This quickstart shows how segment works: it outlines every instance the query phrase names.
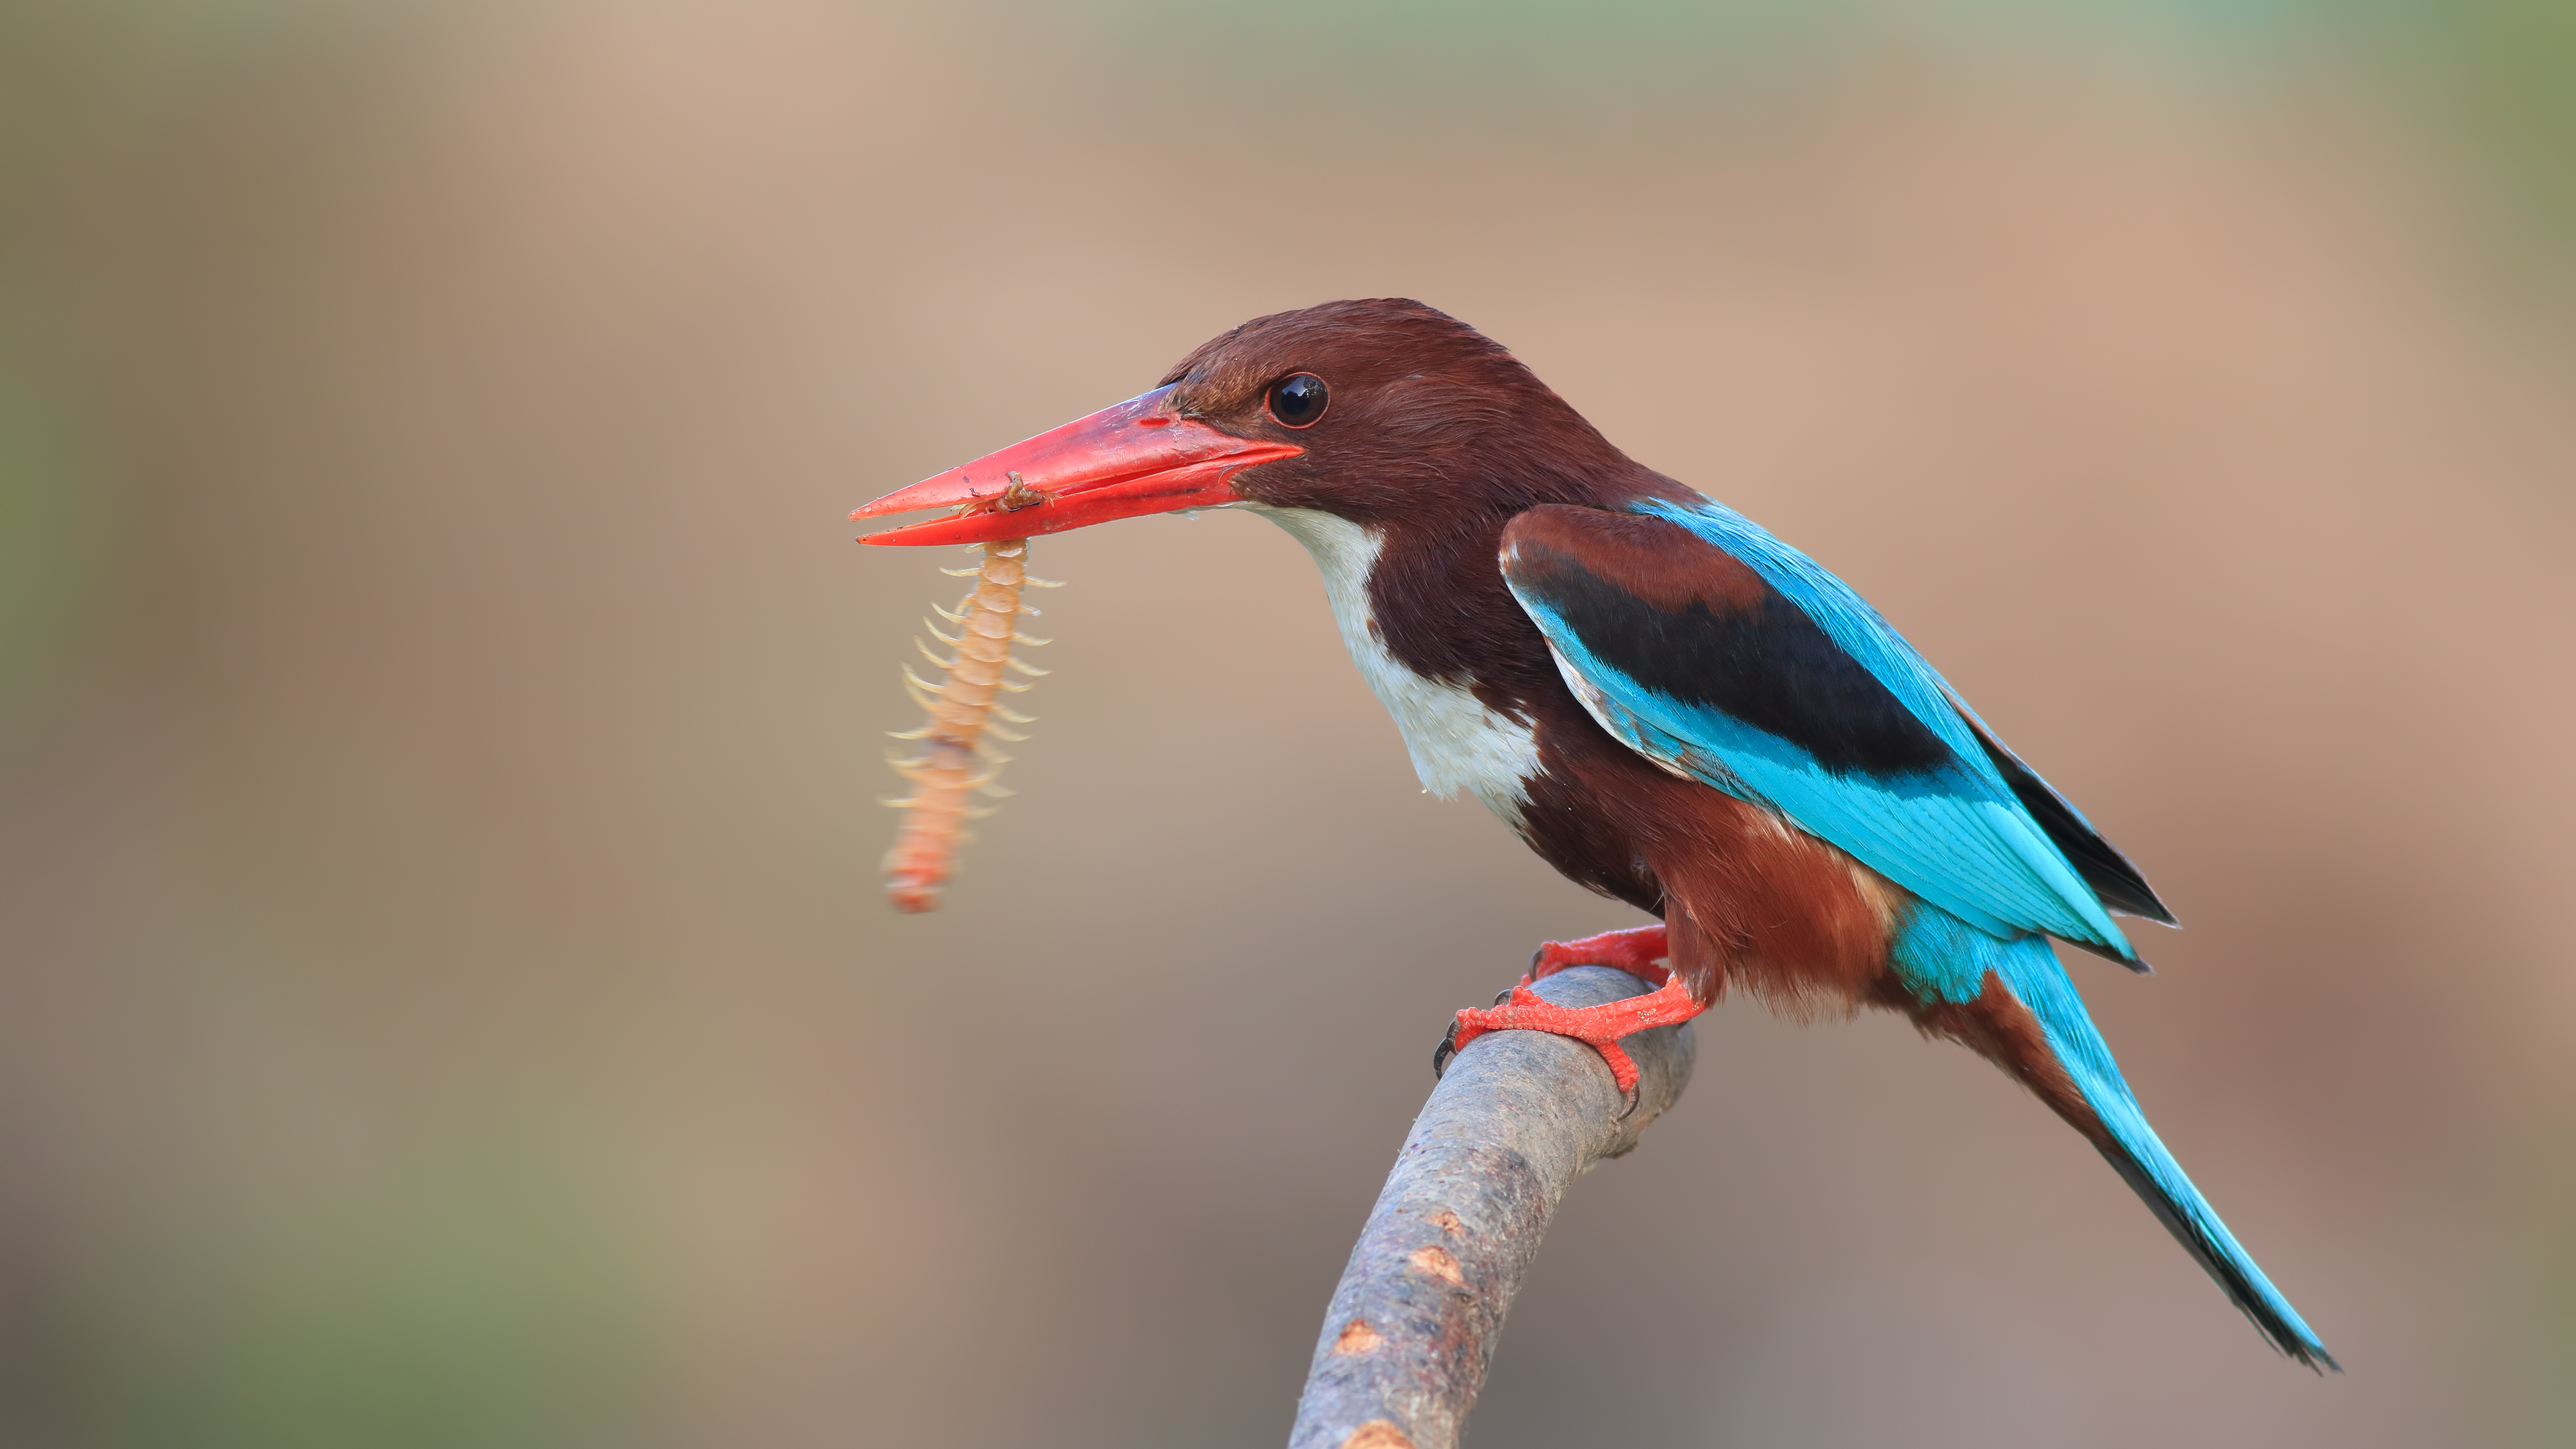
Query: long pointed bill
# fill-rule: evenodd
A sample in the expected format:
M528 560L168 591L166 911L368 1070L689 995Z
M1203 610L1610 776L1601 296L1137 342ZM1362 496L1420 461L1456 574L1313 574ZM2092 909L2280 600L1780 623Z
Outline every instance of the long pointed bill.
M1240 501L1231 481L1242 469L1304 452L1297 446L1236 437L1165 409L1172 387L1167 386L1067 424L873 501L850 515L856 521L934 507L965 507L960 514L868 535L860 541L878 545L964 544L1058 532L1123 518Z

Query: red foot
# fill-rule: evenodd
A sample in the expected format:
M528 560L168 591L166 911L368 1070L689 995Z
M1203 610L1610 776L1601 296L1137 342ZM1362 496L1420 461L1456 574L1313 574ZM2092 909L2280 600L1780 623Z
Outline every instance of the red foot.
M1532 959L1530 979L1543 978L1569 966L1591 964L1613 967L1660 986L1670 979L1669 967L1663 963L1669 952L1666 926L1657 924L1606 932L1572 941L1543 943Z
M1501 1005L1457 1012L1453 1046L1459 1050L1486 1032L1524 1028L1565 1036L1591 1044L1602 1056L1623 1096L1634 1092L1639 1070L1618 1043L1619 1039L1650 1028L1688 1021L1706 1008L1678 979L1669 979L1655 992L1590 1007L1571 1008L1554 1005L1537 996L1526 978Z

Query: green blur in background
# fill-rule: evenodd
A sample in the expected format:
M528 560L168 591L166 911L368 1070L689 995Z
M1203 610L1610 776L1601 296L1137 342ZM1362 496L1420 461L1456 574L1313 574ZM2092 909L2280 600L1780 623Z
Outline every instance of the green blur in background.
M1859 585L2147 869L2192 928L2144 943L2158 977L2076 972L2162 1131L2351 1372L2319 1383L2272 1358L2088 1150L1989 1069L1884 1020L1794 1028L1732 1001L1708 1019L1695 1094L1646 1147L1575 1193L1517 1311L1475 1427L1477 1444L2565 1444L2576 1429L2576 986L2564 950L2576 503L2576 6L2561 0L2218 3L983 5L912 11L830 3L169 3L0 8L0 1438L28 1446L1210 1445L1283 1435L1327 1292L1413 1108L1446 1013L1507 983L1535 941L1634 922L1552 877L1471 804L1428 801L1338 646L1304 555L1253 519L1160 520L1040 544L1053 645L1036 734L940 915L898 919L877 898L881 732L911 723L895 674L942 561L854 550L842 514L875 494L1145 388L1193 344L1247 316L1346 295L1415 295L1486 328L1640 459L1737 504Z

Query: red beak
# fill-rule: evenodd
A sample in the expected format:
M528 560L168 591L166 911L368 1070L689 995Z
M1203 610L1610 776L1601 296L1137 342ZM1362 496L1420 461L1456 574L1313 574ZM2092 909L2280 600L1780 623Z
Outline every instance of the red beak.
M1231 480L1245 468L1304 452L1297 446L1236 437L1164 407L1173 388L1169 385L1043 433L978 460L886 495L853 512L852 519L875 518L924 508L965 506L957 516L923 522L864 537L864 543L883 545L965 544L1057 532L1123 518L1242 501Z

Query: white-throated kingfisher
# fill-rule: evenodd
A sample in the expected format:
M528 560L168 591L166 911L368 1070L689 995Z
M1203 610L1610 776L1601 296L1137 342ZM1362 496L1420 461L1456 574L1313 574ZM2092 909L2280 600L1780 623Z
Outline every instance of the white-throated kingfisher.
M2274 1346L2313 1368L2335 1361L2238 1243L2152 1131L2052 948L2052 938L2144 971L2112 913L2174 923L2143 877L2070 803L2008 749L1930 665L1844 582L1731 509L1628 458L1498 344L1420 302L1384 299L1331 303L1249 321L1192 351L1152 391L867 504L858 519L941 506L954 514L869 537L874 544L968 543L1049 533L1142 514L1231 505L1271 518L1311 550L1351 657L1394 717L1426 789L1471 793L1571 880L1659 917L1661 924L1541 947L1533 974L1580 962L1615 965L1661 984L1649 994L1594 1008L1557 1008L1522 986L1495 1007L1460 1011L1443 1054L1489 1030L1534 1029L1576 1037L1598 1048L1624 1092L1636 1077L1619 1037L1696 1016L1733 985L1804 1017L1882 1006L1988 1057L2090 1140Z

